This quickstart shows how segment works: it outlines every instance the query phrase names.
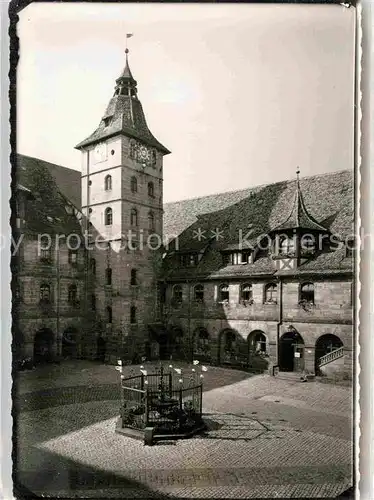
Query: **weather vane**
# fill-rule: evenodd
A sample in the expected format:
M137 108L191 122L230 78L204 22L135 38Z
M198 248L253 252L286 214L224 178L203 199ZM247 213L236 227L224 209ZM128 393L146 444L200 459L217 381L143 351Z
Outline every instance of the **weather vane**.
M128 46L128 39L132 37L133 35L133 33L127 33L126 36L126 45L125 52L127 55L129 51Z

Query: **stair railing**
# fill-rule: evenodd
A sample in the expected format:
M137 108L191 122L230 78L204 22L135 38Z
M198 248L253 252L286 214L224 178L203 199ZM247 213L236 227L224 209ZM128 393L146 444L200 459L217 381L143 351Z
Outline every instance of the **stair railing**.
M318 366L322 366L327 364L343 356L344 354L344 347L341 347L319 358L318 362Z

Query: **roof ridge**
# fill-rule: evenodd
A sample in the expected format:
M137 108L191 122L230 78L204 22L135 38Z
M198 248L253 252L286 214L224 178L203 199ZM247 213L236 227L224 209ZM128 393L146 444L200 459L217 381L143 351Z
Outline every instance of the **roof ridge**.
M230 191L218 192L206 195L178 200L173 201L162 204L165 206L183 202L200 200L209 198L221 195L241 193L247 191L261 188L269 186L273 186L284 183L289 183L294 182L294 179L285 179L285 180L268 183L258 184L251 187ZM342 169L331 172L323 173L304 176L300 180L322 177L330 176L331 175L335 175L338 173L349 172L353 172L353 169Z
M78 170L74 168L68 167L40 158L32 156L17 152L16 156L18 157L22 157L27 158L33 160L40 161L47 164L61 168L74 171L79 173L80 171L80 169Z

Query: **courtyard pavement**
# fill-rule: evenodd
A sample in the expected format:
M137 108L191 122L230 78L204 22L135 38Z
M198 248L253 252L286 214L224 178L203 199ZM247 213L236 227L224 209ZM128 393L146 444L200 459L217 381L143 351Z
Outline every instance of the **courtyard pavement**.
M46 496L128 498L334 498L352 485L352 394L350 388L318 383L276 379L265 375L251 376L238 371L210 368L206 377L212 388L206 388L203 400L207 431L191 439L161 443L149 448L141 442L115 433L114 428L119 409L118 372L112 367L77 362L73 364L22 373L19 382L19 412L16 419L18 482L29 490ZM222 385L225 379L231 381L231 385Z

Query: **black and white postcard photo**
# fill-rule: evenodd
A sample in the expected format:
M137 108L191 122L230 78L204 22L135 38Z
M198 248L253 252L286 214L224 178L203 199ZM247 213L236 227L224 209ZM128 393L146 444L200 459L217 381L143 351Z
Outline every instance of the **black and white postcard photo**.
M357 107L357 6L351 3L307 4L36 2L19 9L10 33L10 89L12 161L11 222L13 494L16 499L47 498L272 499L355 498L357 457L358 281L357 264L359 187Z

